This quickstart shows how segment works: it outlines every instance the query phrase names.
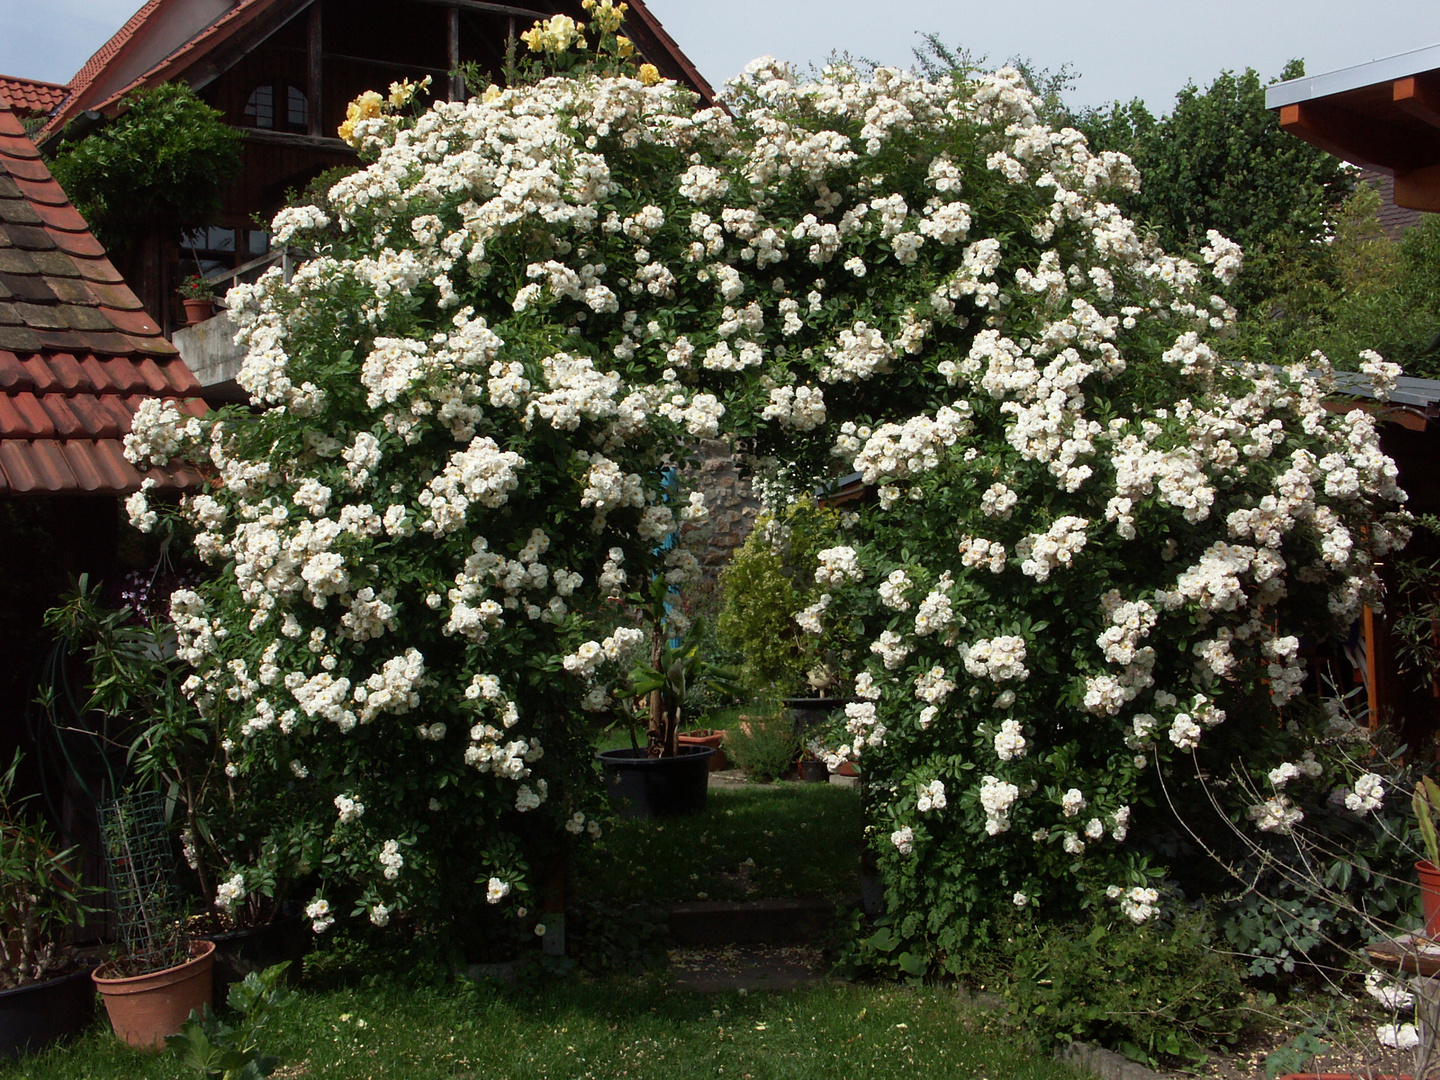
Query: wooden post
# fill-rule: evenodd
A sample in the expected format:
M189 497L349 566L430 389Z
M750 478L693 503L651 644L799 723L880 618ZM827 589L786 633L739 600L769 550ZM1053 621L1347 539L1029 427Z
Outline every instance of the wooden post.
M463 101L465 97L465 83L459 73L460 57L460 12L458 7L450 7L447 12L448 19L447 33L449 82L448 99L453 102Z
M309 10L307 37L308 66L307 73L307 94L309 101L307 132L310 136L323 136L322 24L322 0L313 0Z
M1380 668L1378 652L1380 647L1376 614L1372 606L1366 604L1363 609L1362 634L1365 650L1367 703L1369 728L1374 731L1378 728L1380 720L1380 699L1379 688Z

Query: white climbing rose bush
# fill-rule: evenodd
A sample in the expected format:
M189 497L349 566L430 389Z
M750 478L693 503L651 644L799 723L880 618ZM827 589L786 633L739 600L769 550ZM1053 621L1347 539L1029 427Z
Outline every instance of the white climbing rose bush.
M1045 128L1018 72L934 84L895 70L833 69L809 83L764 60L730 87L729 110L697 109L686 91L625 78L554 78L434 107L416 119L360 118L351 135L373 163L329 191L329 206L282 211L275 235L318 250L287 282L276 272L229 295L247 354L240 380L264 412L226 412L200 435L163 411L138 422L135 445L206 455L216 483L184 504L216 578L175 605L195 703L224 732L235 787L293 777L325 842L316 928L349 909L380 923L407 909L519 903L540 859L594 810L582 705L602 709L639 639L611 601L662 573L683 587L694 560L656 552L703 505L668 492L661 474L698 437L743 436L806 481L856 468L881 497L821 560L827 599L801 625L864 624L874 640L837 756L858 759L869 780L871 826L892 905L941 951L958 947L964 912L1066 910L1114 884L1132 918L1153 908L1132 836L1157 763L1244 745L1298 686L1297 633L1344 623L1374 584L1370 558L1398 538L1377 516L1397 494L1368 416L1326 414L1324 374L1218 364L1212 344L1234 317L1223 297L1240 252L1216 235L1197 262L1163 254L1106 199L1138 179L1124 156L1091 154L1079 133Z

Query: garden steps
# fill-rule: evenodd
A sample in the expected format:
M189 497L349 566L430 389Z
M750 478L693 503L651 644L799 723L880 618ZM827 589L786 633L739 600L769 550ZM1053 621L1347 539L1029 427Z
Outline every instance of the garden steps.
M784 897L742 901L690 901L665 905L670 940L682 946L737 945L797 945L819 940L833 927L839 906L858 906L859 901L841 903L825 897Z

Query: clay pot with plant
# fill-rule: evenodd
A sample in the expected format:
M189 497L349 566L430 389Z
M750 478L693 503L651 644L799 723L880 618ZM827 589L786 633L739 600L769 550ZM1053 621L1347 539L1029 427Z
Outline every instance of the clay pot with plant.
M1416 862L1415 867L1419 880L1424 920L1423 933L1428 938L1440 937L1440 845L1437 841L1435 817L1440 808L1440 787L1432 778L1424 777L1415 789L1412 800L1416 823L1424 844L1426 859Z
M188 276L178 288L186 315L187 326L193 326L208 319L214 314L217 296L211 283L199 274Z
M0 1047L0 1059L18 1057L85 1027L93 1012L93 995L89 982L89 965L78 956L70 941L74 929L84 927L91 912L86 891L72 869L75 849L58 849L54 836L24 800L13 797L21 757L19 752L0 778L0 929Z

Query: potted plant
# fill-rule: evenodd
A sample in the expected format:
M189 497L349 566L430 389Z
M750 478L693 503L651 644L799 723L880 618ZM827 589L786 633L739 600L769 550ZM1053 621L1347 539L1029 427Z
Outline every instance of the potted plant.
M191 1013L211 1005L215 943L188 935L179 912L169 834L159 793L141 791L128 794L101 808L110 889L120 942L115 956L92 971L93 980L104 1001L115 1033L128 1044L139 1049L161 1049L167 1036L177 1033Z
M208 319L215 313L216 294L210 282L197 273L186 278L178 288L186 314L186 326L193 326Z
M1428 938L1440 937L1440 846L1437 842L1435 815L1440 808L1440 786L1431 778L1425 776L1415 788L1412 803L1417 825L1423 841L1427 858L1416 862L1415 867L1419 879L1424 917L1423 933Z
M83 1028L92 1017L94 1000L89 978L90 964L81 961L68 940L72 928L84 926L91 909L86 903L85 890L70 867L75 849L57 850L52 833L36 818L23 812L24 799L12 798L21 757L19 752L0 778L0 1050L0 1059L19 1057Z
M276 785L246 784L226 772L225 735L180 692L181 672L174 621L131 606L110 610L100 604L100 591L83 578L75 595L47 614L47 624L84 660L87 693L75 710L105 740L128 751L127 773L140 788L170 793L164 804L167 841L177 833L208 912L186 924L186 934L215 942L216 981L221 990L253 971L287 960L295 972L307 945L299 905L289 901L291 888L319 859L319 842L292 808L305 794L298 783Z
M678 747L707 747L716 751L709 759L708 769L712 772L724 770L730 765L723 748L726 733L724 729L696 728L677 733L676 739Z
M612 803L624 816L665 816L697 813L705 806L710 761L717 749L706 745L682 745L678 739L687 692L703 680L728 693L734 686L729 672L702 657L700 623L691 624L680 639L669 636L677 629L674 613L669 610L670 586L659 574L652 581L645 611L652 629L649 663L636 662L621 693L628 699L632 748L603 751L598 755L606 771L606 787ZM646 746L641 749L636 730L642 716L647 728Z

